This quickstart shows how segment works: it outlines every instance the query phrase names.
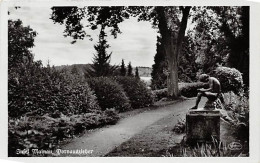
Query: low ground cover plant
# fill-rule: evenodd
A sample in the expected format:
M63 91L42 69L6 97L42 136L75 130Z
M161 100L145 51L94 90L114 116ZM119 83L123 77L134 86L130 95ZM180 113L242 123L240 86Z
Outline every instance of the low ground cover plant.
M248 156L248 153L246 153L242 150L231 150L229 146L225 143L220 141L220 142L216 140L213 137L212 143L201 143L194 146L188 146L184 144L181 144L177 146L173 149L169 149L164 152L166 153L161 156L165 157L243 157Z
M25 116L15 119L10 119L8 125L9 129L8 146L9 144L8 152L9 156L32 156L30 155L16 154L17 149L26 149L30 150L35 149L41 149L50 150L54 149L58 146L61 141L72 138L77 135L84 132L84 131L109 124L114 124L118 121L119 117L114 109L110 109L103 112L92 113L78 114L69 116L63 115L58 118L54 118L47 114L40 116Z
M235 131L234 133L238 139L248 142L249 140L249 100L248 96L244 95L236 95L235 93L231 92L224 94L224 107L228 114L229 120L230 123L235 127Z

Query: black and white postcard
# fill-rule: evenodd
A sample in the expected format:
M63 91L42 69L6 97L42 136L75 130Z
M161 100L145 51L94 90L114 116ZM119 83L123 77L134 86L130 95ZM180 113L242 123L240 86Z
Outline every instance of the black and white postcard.
M259 3L247 1L209 1L205 2L183 1L121 1L111 0L51 1L7 0L1 2L1 142L1 156L8 161L27 162L70 161L103 161L120 162L124 160L141 162L144 158L150 161L183 162L197 161L202 162L259 162L259 100L259 38Z

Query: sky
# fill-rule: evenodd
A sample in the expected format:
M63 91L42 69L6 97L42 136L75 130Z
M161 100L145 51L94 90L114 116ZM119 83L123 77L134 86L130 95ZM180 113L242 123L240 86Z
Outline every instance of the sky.
M95 52L94 48L94 44L97 43L99 31L98 30L94 31L90 30L90 34L92 35L93 41L91 41L87 38L83 40L78 40L75 44L71 44L72 38L69 37L65 38L63 34L65 27L64 25L54 24L50 17L52 10L48 7L22 7L18 9L9 8L10 13L9 18L14 20L18 19L22 20L24 26L29 26L38 33L35 39L35 46L31 50L35 56L35 60L42 60L44 66L49 61L50 65L64 65L81 64L92 63L93 57ZM112 52L111 60L111 64L120 65L123 58L126 65L130 62L133 67L140 66L151 67L154 62L154 56L156 52L157 30L153 29L150 22L137 22L136 18L132 18L121 23L119 25L121 32L115 40L111 35L107 39L108 43L111 47L108 49L108 53Z

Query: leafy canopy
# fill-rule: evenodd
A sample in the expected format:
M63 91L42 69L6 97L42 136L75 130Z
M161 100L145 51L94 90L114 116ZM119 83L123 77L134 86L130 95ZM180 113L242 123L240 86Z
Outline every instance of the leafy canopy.
M8 20L8 62L9 68L16 67L21 64L31 62L33 61L33 55L30 50L34 45L34 38L36 37L37 33L37 32L32 29L28 26L27 27L23 26L23 25L22 21L18 19L19 20Z

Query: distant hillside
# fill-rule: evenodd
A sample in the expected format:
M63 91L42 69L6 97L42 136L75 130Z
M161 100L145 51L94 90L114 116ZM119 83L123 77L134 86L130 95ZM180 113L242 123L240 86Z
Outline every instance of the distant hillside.
M73 68L74 66L80 74L84 75L85 69L86 69L90 68L91 64L74 64L72 65L66 65L56 66L54 67L58 70L67 69L69 71L71 71ZM139 76L142 77L151 77L152 68L148 67L137 67L139 72ZM133 74L135 74L135 67L133 67Z
M56 66L54 67L58 70L67 69L69 71L71 71L73 68L74 66L76 68L79 73L79 74L84 75L85 69L87 69L92 65L90 64L75 64L71 65L66 65Z

